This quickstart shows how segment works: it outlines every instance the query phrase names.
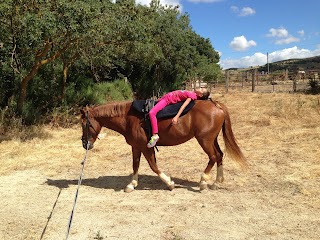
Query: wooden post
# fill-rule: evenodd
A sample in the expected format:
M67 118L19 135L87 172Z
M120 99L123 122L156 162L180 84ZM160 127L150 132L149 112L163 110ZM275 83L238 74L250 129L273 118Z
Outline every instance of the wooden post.
M245 80L244 72L241 72L241 83L243 89L244 87L244 78Z
M255 78L257 70L258 69L254 69L253 71L252 69L252 92L256 91L255 90Z
M226 78L225 85L226 91L228 94L229 82L229 71L226 71Z
M285 81L289 80L288 79L288 69L286 69L285 72Z
M297 78L299 74L297 74L297 75L293 80L293 92L296 92L297 84Z

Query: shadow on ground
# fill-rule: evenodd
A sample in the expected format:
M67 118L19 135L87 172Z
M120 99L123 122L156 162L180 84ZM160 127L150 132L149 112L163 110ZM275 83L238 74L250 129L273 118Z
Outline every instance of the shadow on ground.
M112 189L116 191L122 191L131 180L131 176L104 176L96 178L83 179L81 184L87 186L93 187L95 188ZM158 176L144 175L139 175L139 184L136 190L168 190L167 186L162 182ZM197 182L187 180L178 178L171 178L175 183L175 188L184 188L190 191L197 192L199 188L199 183ZM56 179L46 179L48 180L44 183L50 186L54 186L60 189L67 188L71 185L78 185L78 180Z

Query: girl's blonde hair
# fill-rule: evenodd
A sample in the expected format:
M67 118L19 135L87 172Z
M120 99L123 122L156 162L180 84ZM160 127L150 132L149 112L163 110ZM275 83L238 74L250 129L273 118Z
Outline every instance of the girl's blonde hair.
M201 97L198 98L202 100L207 100L209 98L210 92L209 93L208 89L205 88L205 91L203 92Z

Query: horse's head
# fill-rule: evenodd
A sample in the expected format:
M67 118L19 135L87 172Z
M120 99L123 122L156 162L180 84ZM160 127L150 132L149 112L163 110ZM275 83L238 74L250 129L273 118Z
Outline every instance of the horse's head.
M93 145L96 140L101 129L101 127L99 123L94 117L94 113L93 109L87 107L81 110L80 109L81 114L82 132L82 139L81 137L83 147L89 150L93 148Z

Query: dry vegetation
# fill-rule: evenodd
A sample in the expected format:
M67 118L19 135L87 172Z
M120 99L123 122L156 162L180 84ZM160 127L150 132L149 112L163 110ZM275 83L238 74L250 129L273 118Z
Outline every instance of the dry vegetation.
M146 161L142 158L140 184L137 190L130 194L123 193L123 189L128 182L131 171L131 151L122 136L105 129L106 137L97 142L95 147L89 154L85 172L85 178L81 187L71 232L69 239L216 239L320 239L320 196L320 97L295 94L273 94L239 93L232 92L225 95L214 93L213 98L225 103L229 108L234 131L239 143L248 159L250 169L244 172L226 156L225 161L225 181L218 190L198 191L198 181L207 161L205 155L194 140L176 147L160 147L157 156L159 167L173 177L178 187L170 192L148 167ZM32 131L40 130L41 135L34 134L32 139L23 141L11 135L1 136L0 151L1 164L0 169L0 239L41 239L61 239L65 237L81 167L80 163L84 155L80 139L81 135L80 128L60 129L45 126Z

